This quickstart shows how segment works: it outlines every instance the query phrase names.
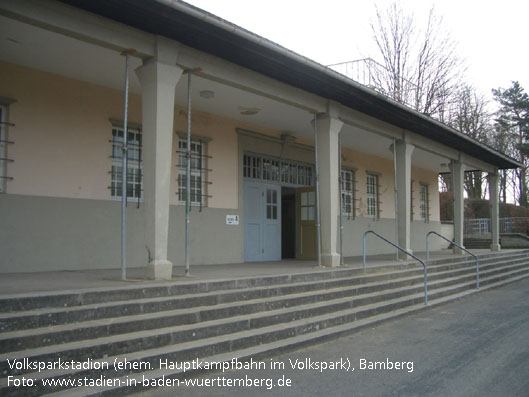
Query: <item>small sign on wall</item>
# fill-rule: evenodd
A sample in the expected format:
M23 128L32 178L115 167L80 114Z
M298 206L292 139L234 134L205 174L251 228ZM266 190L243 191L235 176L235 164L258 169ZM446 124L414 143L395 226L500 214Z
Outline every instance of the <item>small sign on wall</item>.
M226 215L226 224L229 225L239 225L239 215Z

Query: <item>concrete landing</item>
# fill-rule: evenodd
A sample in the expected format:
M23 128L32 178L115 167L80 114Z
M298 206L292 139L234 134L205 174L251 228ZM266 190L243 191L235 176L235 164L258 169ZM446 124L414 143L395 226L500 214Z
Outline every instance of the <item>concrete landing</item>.
M184 277L184 266L173 266L173 279L166 281L145 280L145 268L133 268L127 269L128 280L122 281L120 268L101 270L61 271L18 273L0 273L0 296L40 292L77 290L101 287L118 287L142 284L149 285L178 282L193 282L205 280L232 279L242 277L269 275L296 274L313 270L324 270L329 268L317 268L317 261L289 259L275 262L258 262L215 265L192 265L190 269L191 277ZM406 261L396 259L394 254L368 256L366 266L370 267L385 266L415 262L414 260ZM431 252L431 259L438 259L464 257L469 255L454 255L451 250ZM362 268L362 257L345 257L346 268ZM416 252L415 255L424 260L426 256L426 252ZM487 249L473 250L477 254L481 254L491 252ZM502 250L506 253L517 250Z

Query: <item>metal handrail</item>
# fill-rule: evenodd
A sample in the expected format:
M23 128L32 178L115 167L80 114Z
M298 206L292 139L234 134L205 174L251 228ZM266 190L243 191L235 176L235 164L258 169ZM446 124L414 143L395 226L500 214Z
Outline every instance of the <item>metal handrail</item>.
M424 297L425 305L429 304L428 303L427 278L427 270L425 262L410 252L406 250L377 233L371 230L369 230L364 233L363 238L363 270L366 271L366 237L368 234L372 234L378 237L389 244L416 260L422 264L424 269Z
M476 288L479 289L479 260L477 256L473 253L467 249L458 244L454 241L449 239L442 235L434 231L430 231L426 236L426 250L427 260L429 260L430 247L429 242L429 238L431 234L434 234L448 242L451 243L469 254L475 258L476 262Z

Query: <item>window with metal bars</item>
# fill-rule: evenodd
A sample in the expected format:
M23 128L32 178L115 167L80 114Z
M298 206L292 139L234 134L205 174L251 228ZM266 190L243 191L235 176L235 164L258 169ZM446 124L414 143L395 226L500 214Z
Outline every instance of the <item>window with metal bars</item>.
M348 170L342 169L341 174L342 208L342 214L346 216L354 218L356 214L355 207L355 172L352 170Z
M6 145L5 141L7 140L5 130L6 132L5 123L7 122L6 117L6 108L0 105L0 192L4 192L5 190L6 164L7 161L6 156Z
M367 177L367 213L368 217L373 218L378 218L379 205L378 198L378 175L368 174Z
M420 183L420 204L419 202L420 209L420 217L422 221L428 222L429 221L428 194L428 185Z
M200 141L191 140L190 191L190 201L191 205L205 206L205 188L206 182L205 175L205 162L206 158L205 153L205 143ZM179 140L178 177L178 198L179 204L185 204L186 200L187 168L186 156L187 150L187 141L181 139Z
M126 188L127 198L138 200L142 199L142 140L141 131L137 129L128 129L127 138L127 184ZM122 167L123 152L122 148L124 143L123 133L123 129L114 127L112 130L112 154L111 152L112 163L110 175L111 175L111 182L110 189L112 199L122 199L122 177L123 165Z
M244 154L243 165L243 173L245 178L274 182L281 182L282 184L296 186L312 186L314 181L314 169L311 165L257 155L249 154Z

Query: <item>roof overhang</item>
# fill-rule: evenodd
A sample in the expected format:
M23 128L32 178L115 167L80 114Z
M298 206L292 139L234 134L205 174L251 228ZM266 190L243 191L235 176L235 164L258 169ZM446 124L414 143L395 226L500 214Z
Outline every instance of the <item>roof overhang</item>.
M287 84L341 104L398 127L433 140L490 164L500 169L515 168L522 166L519 162L437 121L396 102L324 66L202 10L181 1L169 0L59 0L65 3L153 34L164 36L201 51L208 53Z

